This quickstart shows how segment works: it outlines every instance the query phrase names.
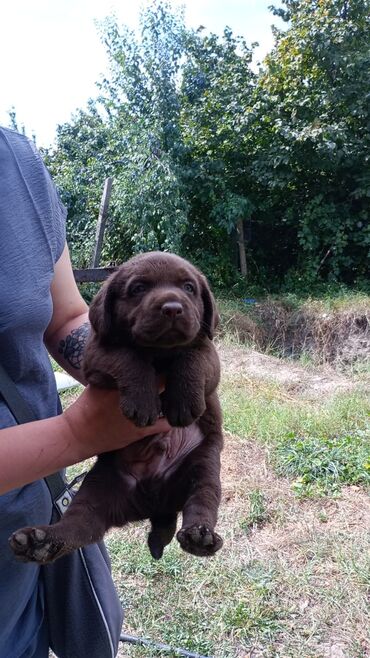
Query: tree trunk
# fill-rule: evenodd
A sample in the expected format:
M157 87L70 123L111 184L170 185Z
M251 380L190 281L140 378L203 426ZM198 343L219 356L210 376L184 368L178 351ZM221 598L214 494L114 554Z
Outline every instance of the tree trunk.
M244 220L240 219L237 224L237 240L239 251L240 268L242 276L247 279L247 264L245 248L244 230L243 221Z

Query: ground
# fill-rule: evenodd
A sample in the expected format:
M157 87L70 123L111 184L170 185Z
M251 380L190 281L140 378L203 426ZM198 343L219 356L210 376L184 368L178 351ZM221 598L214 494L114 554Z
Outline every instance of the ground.
M279 358L240 346L221 344L219 352L221 358L223 377L230 377L241 376L248 377L255 381L273 382L284 386L287 393L299 393L302 397L316 399L323 395L332 394L351 389L355 386L351 378L336 372L332 367L304 367L291 360Z
M270 464L270 443L266 446L228 434L226 438L226 446L223 457L223 481L224 497L220 528L228 526L230 518L239 518L239 525L243 526L243 517L248 516L246 501L251 505L253 492L260 492L264 501L262 522L252 525L248 534L234 531L230 550L249 562L256 561L265 568L275 573L274 584L278 591L279 605L289 611L287 625L281 629L272 645L261 643L246 653L242 649L234 656L305 656L315 658L357 658L370 656L370 617L368 604L370 599L369 561L370 537L370 498L367 491L358 486L344 486L336 496L302 500L294 494L290 480L276 475ZM250 379L250 388L273 382L283 389L294 405L306 400L318 401L355 390L359 386L359 381L348 375L339 374L330 367L304 367L294 362L273 357L239 346L223 345L220 351L224 377L236 379L241 376ZM368 381L360 383L366 389Z
M322 480L322 471L318 470L319 489L299 477L299 471L284 477L275 448L291 432L302 435L302 441L343 434L350 436L345 446L349 458L356 447L351 438L361 436L360 469L370 455L368 428L368 374L339 373L329 367L315 367L263 354L239 345L223 342L218 345L223 366L222 400L225 420L225 445L222 468L223 496L218 529L225 539L224 548L212 559L204 560L184 554L174 540L159 562L152 560L146 546L146 527L141 524L111 532L107 540L112 557L114 577L126 608L125 632L218 658L363 658L370 657L370 499L366 482L355 470L346 476L352 484L339 480L333 484L332 469L330 464L328 480ZM176 656L124 644L121 648L119 657ZM317 460L316 447L320 443L313 443L313 452L308 455L310 463ZM338 465L344 456L338 448Z
M274 572L273 585L279 598L279 607L288 609L287 628L283 627L272 646L258 644L246 654L243 649L235 652L235 656L299 656L345 658L370 656L370 615L367 606L369 599L370 497L356 485L343 488L340 497L301 501L295 496L287 479L276 477L268 464L268 452L251 442L243 442L228 435L223 464L224 499L219 530L225 533L230 526L230 518L234 519L234 530L228 550L251 564L255 561L265 570ZM257 523L247 535L240 528L248 511L246 504L251 493L257 490L264 494L266 519L261 526Z

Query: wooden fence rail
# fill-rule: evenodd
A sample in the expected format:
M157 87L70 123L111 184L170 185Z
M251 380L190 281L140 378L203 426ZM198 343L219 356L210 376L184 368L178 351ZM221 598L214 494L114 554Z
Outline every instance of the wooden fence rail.
M105 281L110 275L118 269L117 267L99 267L101 268L96 268L74 269L73 271L75 279L77 283L85 283L90 282L94 283L101 282Z

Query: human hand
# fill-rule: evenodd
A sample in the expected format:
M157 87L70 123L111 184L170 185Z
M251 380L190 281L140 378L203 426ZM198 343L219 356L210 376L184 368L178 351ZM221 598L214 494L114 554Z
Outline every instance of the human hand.
M76 445L81 453L81 460L100 453L119 449L150 435L169 431L171 427L165 418L160 418L150 427L138 427L123 415L119 405L119 394L117 390L110 390L87 386L77 400L62 414L70 428ZM160 380L159 385L160 391L164 389L164 381Z

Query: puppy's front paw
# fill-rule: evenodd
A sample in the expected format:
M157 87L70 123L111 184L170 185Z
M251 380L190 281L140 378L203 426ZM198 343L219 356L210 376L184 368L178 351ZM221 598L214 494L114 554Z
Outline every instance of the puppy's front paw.
M194 525L187 528L180 529L177 534L177 538L183 550L197 556L210 556L216 553L223 546L223 539L206 525Z
M9 540L10 545L17 559L23 562L35 562L41 564L45 564L53 561L57 558L69 552L63 542L52 537L50 530L50 526L42 526L38 527L26 527L19 530L12 534Z
M157 420L161 410L161 405L159 395L141 391L136 394L132 392L121 393L120 400L120 407L124 415L135 423L136 426L143 427L153 425Z
M179 392L176 396L176 391L168 391L166 390L163 395L162 400L162 404L163 412L169 423L173 427L185 427L190 425L203 415L206 408L205 400L199 397L187 401L183 394Z

